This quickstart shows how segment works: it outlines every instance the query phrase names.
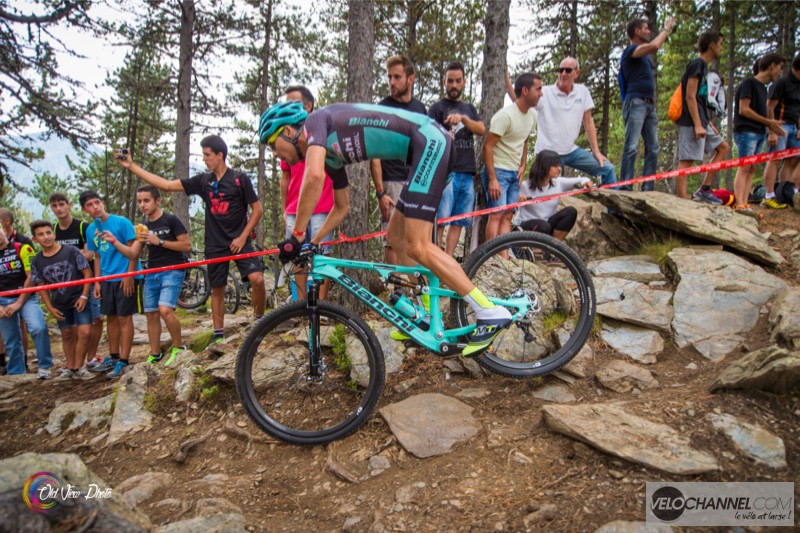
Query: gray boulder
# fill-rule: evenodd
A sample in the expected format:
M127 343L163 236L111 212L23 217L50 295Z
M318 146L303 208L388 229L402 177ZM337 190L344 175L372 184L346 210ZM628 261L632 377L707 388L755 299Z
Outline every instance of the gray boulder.
M723 369L720 374L710 387L711 391L722 389L744 389L759 390L782 394L800 390L800 352L790 352L785 349L775 346L770 346L747 354L736 360Z
M592 193L593 197L610 209L620 212L626 217L639 224L661 226L671 231L723 245L738 251L755 260L770 266L780 265L783 261L782 256L768 245L768 236L759 232L757 222L751 218L739 215L726 206L717 206L680 199L668 194L657 192L642 194L634 192L603 190Z
M671 333L670 325L673 318L673 309L671 303L672 293L667 291L655 290L642 286L624 289L622 300L609 302L597 306L597 314L631 324L668 333Z
M678 347L692 346L705 357L713 361L718 361L737 347L744 341L743 336L756 325L762 306L786 288L786 283L758 267L735 255L725 252L688 248L680 248L669 252L667 265L677 285L673 299L674 317L672 325Z
M144 408L144 398L149 386L155 384L161 376L159 370L153 365L145 363L131 365L126 373L120 380L117 391L117 395L109 429L108 444L113 444L128 435L140 431L150 429L154 416Z
M596 277L606 277L619 278L644 283L655 281L663 281L665 278L658 264L648 255L632 255L628 256L620 256L588 263L587 267L592 275Z
M713 471L719 469L718 463L714 457L691 447L689 439L681 435L671 427L636 416L624 410L622 404L610 404L558 405L547 405L542 408L545 420L549 427L555 431L584 442L606 453L665 472L682 475L690 475Z
M45 428L50 435L57 436L64 431L71 431L87 425L93 428L97 428L106 424L111 415L110 411L113 394L108 396L85 402L65 402L60 404L50 413L48 423ZM63 427L66 423L68 427Z
M614 391L622 393L629 392L634 389L646 389L658 387L659 383L648 370L621 360L613 360L608 363L596 373L596 379L604 386Z
M116 489L130 506L134 507L151 498L156 491L162 488L170 486L174 481L173 476L164 472L147 472L142 474L136 475L123 481L114 488Z
M774 342L782 342L794 349L800 348L800 288L792 287L778 295L774 302L770 311L769 322L771 329L771 340Z
M710 413L707 417L714 427L728 435L739 450L758 463L778 469L787 467L785 447L783 441L772 433L758 426L742 421L731 415Z
M82 524L90 514L97 513L88 532L112 531L119 533L143 533L151 530L152 526L148 517L129 504L111 486L95 473L75 454L46 454L26 453L0 461L0 514L3 518L0 530L7 531L43 532L56 530L75 531L75 524ZM26 505L20 496L27 479L35 472L51 472L58 476L63 484L58 489L66 489L66 485L81 493L80 497L57 498L61 503L57 514L34 513ZM110 497L85 497L92 494L97 495L98 489L104 492L111 488Z
M436 393L426 393L410 397L400 402L388 405L380 409L380 413L389 425L392 432L405 449L417 457L424 458L447 453L457 444L468 440L479 432L480 425L472 415L473 408L451 397Z
M601 338L611 347L618 352L644 364L654 364L657 360L657 355L663 351L664 345L663 339L659 333L649 329L604 320L601 332Z
M596 303L598 306L610 302L622 300L625 291L647 286L642 283L622 278L608 277L602 277L598 276L593 279L596 297Z
M202 516L173 523L154 529L152 533L246 533L244 517L238 513L230 513L226 514L217 514L209 516Z
M674 530L669 526L661 524L653 524L645 522L616 520L603 525L594 531L594 533L669 533Z

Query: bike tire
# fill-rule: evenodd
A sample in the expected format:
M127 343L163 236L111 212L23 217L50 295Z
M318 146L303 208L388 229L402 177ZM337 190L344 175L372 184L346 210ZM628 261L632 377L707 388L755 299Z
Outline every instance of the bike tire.
M236 367L236 384L238 393L247 414L260 429L275 438L292 444L305 445L325 444L349 435L365 423L380 399L385 380L383 351L375 335L362 318L335 304L320 301L317 312L328 324L320 327L322 358L327 367L321 379L309 378L309 332L311 328L311 312L304 301L284 305L257 322L245 340L239 352ZM335 360L339 353L340 363Z
M235 314L239 309L241 302L241 286L233 272L229 271L228 276L228 282L225 287L224 295L225 311L228 314Z
M208 273L205 268L197 267L189 267L186 272L177 303L180 307L187 309L195 309L204 305L210 296L211 288Z
M548 235L536 232L511 232L484 243L471 254L463 265L464 273L488 296L508 298L514 293L524 292L530 296L535 295L540 304L539 312L530 312L525 319L516 322L500 334L490 349L476 358L479 363L494 372L505 376L522 378L547 374L567 364L583 347L593 327L596 302L592 280L584 264L577 254L565 244ZM470 319L471 310L464 300L451 300L451 320L456 327L463 327L475 321ZM508 260L500 256L502 252L508 252Z

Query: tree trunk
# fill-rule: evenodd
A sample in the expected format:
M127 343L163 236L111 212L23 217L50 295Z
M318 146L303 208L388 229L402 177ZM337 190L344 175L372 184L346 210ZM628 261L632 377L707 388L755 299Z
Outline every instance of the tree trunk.
M372 98L373 64L372 60L375 51L374 0L348 0L348 52L346 98L348 102L370 102ZM350 165L347 169L350 186L350 213L342 224L342 231L349 236L359 236L369 232L369 197L371 193L369 163L364 162L356 165ZM345 244L340 247L340 254L351 259L365 261L369 260L367 242ZM341 295L342 303L355 307L360 307L359 301L348 293ZM367 278L363 272L352 272L353 277L364 285Z
M600 127L600 136L599 141L600 151L607 156L608 148L610 120L609 113L610 113L611 91L611 62L616 60L609 56L604 59L603 77L604 81L602 95L602 115ZM611 33L613 25L609 24L606 27L606 42L611 43L613 40Z
M510 25L510 8L511 0L497 0L491 3L491 9L487 9L485 21L485 40L481 78L480 118L488 129L492 116L502 108L506 91L504 82L507 69L508 40ZM486 198L479 177L475 176L475 185L478 201L478 206L481 210L487 206ZM472 237L473 231L478 230L483 237L483 224L477 227L474 225L467 229L465 237L465 248L473 246L469 243L477 243ZM479 139L475 144L477 168L481 169L483 165L482 151L484 139ZM481 242L485 239L481 238L477 240Z
M735 37L736 15L736 2L730 2L726 5L729 12L728 58L728 81L726 89L727 115L726 139L729 146L733 148L733 114L735 86L735 54L736 44ZM732 169L728 169L725 173L725 188L732 192L734 177ZM714 181L719 181L719 172ZM718 188L716 182L713 188Z
M577 57L578 40L578 22L577 18L578 8L578 0L573 0L570 5L570 19L569 21L570 25L569 29L570 33L569 52L569 56L575 58Z
M175 172L174 179L181 179L189 177L190 136L191 132L191 80L193 52L193 35L196 13L194 0L183 0L178 3L181 10L181 27L179 41L179 66L178 81L175 157ZM183 192L174 192L173 197L173 209L174 213L186 227L190 228L189 209L189 199Z
M269 104L269 71L271 47L271 33L273 0L268 0L266 8L262 5L262 15L264 20L265 34L261 55L260 105L259 109L263 112ZM259 143L257 170L258 195L262 202L266 201L268 194L268 180L266 170L266 146ZM265 220L256 226L256 241L260 246L264 247ZM277 227L278 214L276 209L269 209L271 227Z

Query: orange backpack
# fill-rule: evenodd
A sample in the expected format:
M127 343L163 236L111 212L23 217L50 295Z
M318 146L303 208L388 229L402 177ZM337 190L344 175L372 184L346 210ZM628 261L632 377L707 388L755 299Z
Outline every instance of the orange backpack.
M679 84L677 88L671 97L669 103L668 112L667 116L673 123L677 123L681 116L682 115L683 103L682 84Z

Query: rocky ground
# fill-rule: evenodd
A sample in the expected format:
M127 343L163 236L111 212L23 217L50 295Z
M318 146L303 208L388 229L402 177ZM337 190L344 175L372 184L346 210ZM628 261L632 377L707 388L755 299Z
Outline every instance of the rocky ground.
M154 529L158 531L454 531L595 530L614 521L605 531L633 531L644 518L646 481L800 481L800 410L797 394L800 384L798 267L800 263L800 211L763 211L762 222L693 204L665 209L658 194L645 205L626 194L609 193L599 200L623 213L625 220L611 219L598 204L579 203L580 222L571 244L587 261L594 277L602 323L582 353L562 371L541 379L520 381L489 375L467 362L450 361L389 341L382 342L397 371L389 374L378 412L354 435L326 446L300 448L274 442L249 423L229 382L235 351L249 322L246 311L228 319L229 347L221 358L202 348L208 320L205 315L187 315L181 320L195 338L195 351L182 355L176 371L168 372L136 363L120 385L104 380L62 382L0 377L0 458L0 513L19 522L6 522L0 530L46 530L43 516L29 513L19 497L21 484L35 471L55 471L74 484L90 482L113 489L113 501L100 509L76 511L52 530L74 530L91 518L87 531ZM630 256L649 242L669 241L668 230L680 236L681 244L661 257ZM146 345L136 345L132 361L140 363L146 358ZM672 210L672 220L658 218Z

